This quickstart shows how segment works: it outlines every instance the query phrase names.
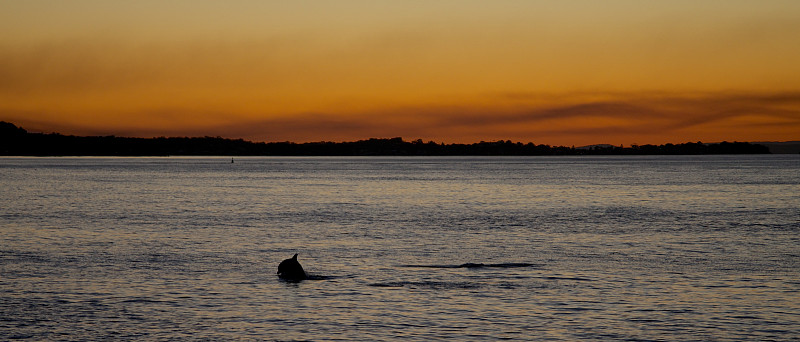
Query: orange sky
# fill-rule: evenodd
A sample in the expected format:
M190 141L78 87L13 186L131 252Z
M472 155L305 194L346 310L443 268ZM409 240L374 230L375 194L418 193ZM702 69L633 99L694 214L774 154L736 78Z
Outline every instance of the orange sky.
M555 145L676 143L690 141L800 141L800 1L532 1L413 0L395 1L207 1L7 0L0 3L0 118L30 130L84 135L153 136L219 136L260 141L338 141L397 136L441 142L475 142L501 139Z

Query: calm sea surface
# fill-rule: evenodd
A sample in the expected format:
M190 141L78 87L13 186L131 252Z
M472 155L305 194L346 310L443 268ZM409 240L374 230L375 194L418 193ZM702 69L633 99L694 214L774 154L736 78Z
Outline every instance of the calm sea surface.
M217 158L0 158L0 340L333 340L358 341L407 340L614 340L703 341L800 340L800 155L763 155L759 156L653 156L649 157L265 158ZM296 254L313 279L295 283L277 279L277 263Z

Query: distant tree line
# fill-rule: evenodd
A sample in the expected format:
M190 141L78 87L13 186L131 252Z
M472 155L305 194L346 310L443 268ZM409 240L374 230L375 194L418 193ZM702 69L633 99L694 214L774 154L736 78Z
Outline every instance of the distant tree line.
M74 136L70 135L33 133L7 122L0 122L0 155L12 156L162 156L177 155L198 156L203 155L226 156L464 156L469 155L494 156L600 155L687 155L710 154L761 154L770 153L766 146L744 142L727 142L708 144L699 142L693 143L633 146L629 147L602 145L580 148L505 141L483 142L468 144L451 144L424 142L420 139L408 142L401 138L373 139L350 142L314 142L308 143L276 142L266 143L216 137L177 137L137 138L106 136Z

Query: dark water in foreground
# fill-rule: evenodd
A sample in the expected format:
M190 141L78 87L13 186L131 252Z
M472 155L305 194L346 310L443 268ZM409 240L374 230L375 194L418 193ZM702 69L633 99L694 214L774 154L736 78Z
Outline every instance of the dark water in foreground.
M798 340L800 334L800 159L796 155L749 156L457 158L240 158L233 164L226 158L0 158L0 340L432 340L641 340L690 341ZM294 284L275 277L278 262L295 254L315 279Z

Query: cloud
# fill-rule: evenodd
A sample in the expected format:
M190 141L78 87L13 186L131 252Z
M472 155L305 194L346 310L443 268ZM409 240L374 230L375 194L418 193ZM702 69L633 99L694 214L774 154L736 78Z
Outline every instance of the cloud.
M517 106L512 108L501 106L457 106L451 105L390 108L343 115L339 113L309 113L237 123L218 128L222 134L271 141L334 141L401 136L411 139L419 137L438 141L461 142L507 139L555 144L571 144L571 141L594 142L605 139L630 143L629 139L640 139L647 143L678 142L701 139L751 140L757 133L761 139L768 139L771 131L796 140L797 133L790 137L791 132L800 132L800 93L776 93L772 94L715 94L703 96L652 95L618 96L612 100L544 106Z
M400 137L448 142L469 142L508 139L516 141L561 145L601 143L651 143L728 140L752 141L757 140L798 140L800 129L800 92L780 92L776 93L658 94L603 94L596 96L575 95L573 99L558 98L559 104L528 103L520 96L512 103L499 100L479 105L437 105L384 108L345 113L324 111L261 117L237 116L225 111L165 108L123 113L120 117L139 117L139 123L121 122L117 125L93 126L85 123L51 123L51 127L66 128L70 134L110 134L134 136L219 136L260 141L343 141L382 137ZM31 113L0 110L0 120L7 118L18 119ZM46 120L28 121L39 127L48 126Z

